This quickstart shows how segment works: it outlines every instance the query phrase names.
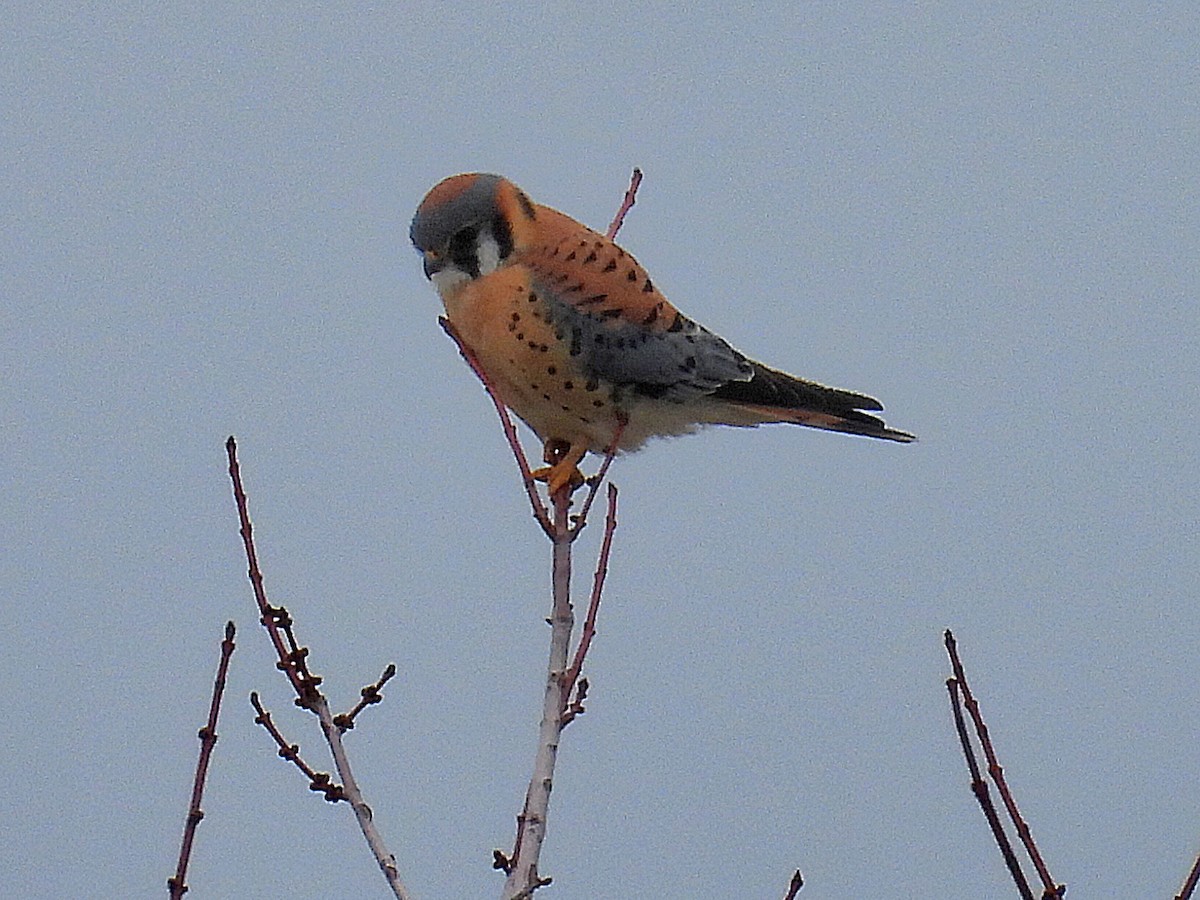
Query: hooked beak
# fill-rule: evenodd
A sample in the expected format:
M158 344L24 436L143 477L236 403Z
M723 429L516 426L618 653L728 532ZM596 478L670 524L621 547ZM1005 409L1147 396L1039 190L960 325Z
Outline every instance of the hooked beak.
M437 254L432 251L426 251L423 255L423 269L427 279L432 279L433 275L441 271L445 266L445 261Z

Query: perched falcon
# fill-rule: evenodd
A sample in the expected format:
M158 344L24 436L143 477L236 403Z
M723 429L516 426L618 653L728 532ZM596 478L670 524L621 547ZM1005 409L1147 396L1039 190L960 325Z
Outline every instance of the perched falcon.
M621 451L637 450L649 437L685 434L706 423L745 426L783 422L901 442L914 441L913 435L889 428L869 412L883 409L874 398L801 380L747 358L721 338L683 315L662 295L636 260L616 243L557 210L534 203L514 183L493 174L461 174L438 183L421 202L411 225L411 240L424 257L424 271L439 292L449 320L473 352L500 397L546 444L548 461L556 464L544 473L552 492L578 479L577 466L588 451L604 453L614 446Z

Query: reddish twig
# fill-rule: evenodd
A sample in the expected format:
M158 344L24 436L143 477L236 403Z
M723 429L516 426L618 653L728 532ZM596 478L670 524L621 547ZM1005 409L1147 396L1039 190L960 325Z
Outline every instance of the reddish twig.
M596 568L593 578L593 586L583 628L571 665L566 671L562 679L562 705L564 714L561 724L562 728L584 710L582 704L587 688L580 683L580 676L585 659L595 634L595 624L607 571L612 542L616 527L617 488L610 483L607 490L608 505L603 538ZM567 710L572 691L576 692L575 702ZM576 689L578 683L581 689Z
M615 238L623 224L626 215L636 202L636 195L643 177L641 170L635 166L632 173L629 187L626 192L621 206L606 232L606 237L611 240Z
M289 679L301 705L307 705L314 700L321 679L310 674L306 667L307 649L298 647L291 629L292 621L285 608L271 606L268 602L253 540L253 531L248 511L248 503L241 479L235 438L231 435L226 443L229 468L240 524L240 529L248 564L248 573L260 614L260 620L266 629L275 648L279 661L277 665Z
M343 732L350 730L354 727L354 721L358 714L369 705L382 702L383 697L381 691L384 685L396 675L396 668L394 664L389 664L379 679L374 683L365 687L360 690L361 699L349 712L334 716L333 723Z
M803 885L803 879L801 871L797 869L792 876L788 890L784 897L784 900L793 900L798 894Z
M982 718L978 704L968 686L952 632L948 628L944 635L945 644L951 661L954 677L962 694L963 701L971 717L978 737L988 763L988 773L996 785L1011 820L1043 884L1043 898L1049 900L1065 896L1066 885L1057 885L1051 876L1034 842L1030 828L1022 817L1006 781L989 736L988 729Z
M439 317L439 325L455 343L464 359L483 385L498 414L506 438L517 462L520 472L535 518L546 534L552 537L553 528L548 511L537 490L536 483L506 406L497 393L494 386L471 349L463 340L451 322L446 317Z
M326 801L333 802L347 800L343 787L334 783L329 773L318 772L306 763L300 755L298 744L289 744L273 721L270 712L264 708L257 692L252 692L249 699L257 713L254 722L264 727L277 744L279 756L295 765L309 780L309 789L323 795Z
M961 708L959 682L951 677L946 683L950 698L955 726L971 777L971 789L982 809L1012 877L1023 900L1033 900L1032 892L1002 825L997 811L991 799L987 783L983 778L967 731Z
M201 805L208 769L218 737L216 730L229 665L234 649L235 624L230 620L226 625L224 638L221 644L220 654L207 721L198 734L201 746L194 778L191 799L186 819L176 873L168 879L169 897L178 900L187 892L186 875L197 826L204 816Z
M574 540L586 525L587 517L598 491L617 452L619 443L629 420L622 415L619 419L617 428L607 449L602 463L597 473L588 480L589 489L579 513L572 517L574 524L571 530L571 539Z
M1190 900L1200 881L1200 856L1198 856L1180 892L1175 898L1175 900Z

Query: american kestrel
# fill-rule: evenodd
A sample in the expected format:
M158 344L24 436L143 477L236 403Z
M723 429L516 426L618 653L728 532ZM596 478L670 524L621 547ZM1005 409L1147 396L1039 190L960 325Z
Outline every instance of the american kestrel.
M745 426L783 422L907 443L915 436L890 428L866 411L881 411L882 405L871 397L799 379L749 359L718 336L681 314L660 292L634 257L608 238L559 211L533 202L515 184L495 174L454 175L437 184L423 199L412 221L411 240L424 257L424 271L441 296L449 321L476 357L502 401L530 426L546 446L547 461L556 463L545 473L551 493L579 478L577 466L588 452L624 451L637 450L649 437L687 434L706 424Z

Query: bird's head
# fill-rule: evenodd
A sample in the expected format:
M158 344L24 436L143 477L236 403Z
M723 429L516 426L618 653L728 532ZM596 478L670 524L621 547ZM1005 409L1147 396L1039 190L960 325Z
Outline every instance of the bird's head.
M425 273L442 295L463 283L489 274L501 266L522 241L535 217L535 208L527 196L511 182L497 175L474 173L451 176L433 187L422 201L413 219L410 232L411 241L422 254Z

